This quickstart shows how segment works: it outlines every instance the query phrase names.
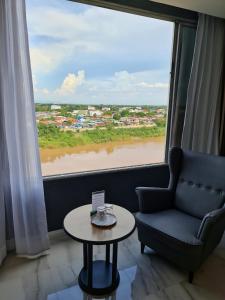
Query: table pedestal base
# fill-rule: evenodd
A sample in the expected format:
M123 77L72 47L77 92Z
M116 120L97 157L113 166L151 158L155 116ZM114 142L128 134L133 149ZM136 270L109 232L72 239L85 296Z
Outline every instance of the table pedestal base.
M96 295L103 295L111 293L117 288L119 284L120 278L118 270L116 270L116 274L112 277L113 272L112 271L112 264L107 262L103 260L97 260L92 263L92 280L91 285L88 281L88 272L87 268L83 267L79 275L78 281L80 286L82 290L89 294Z

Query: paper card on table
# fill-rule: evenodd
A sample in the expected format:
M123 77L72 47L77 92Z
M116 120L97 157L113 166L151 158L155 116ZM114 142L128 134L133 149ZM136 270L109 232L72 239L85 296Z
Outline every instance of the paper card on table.
M92 210L95 211L97 210L97 207L102 206L104 205L105 201L105 192L104 190L102 191L97 191L92 193Z

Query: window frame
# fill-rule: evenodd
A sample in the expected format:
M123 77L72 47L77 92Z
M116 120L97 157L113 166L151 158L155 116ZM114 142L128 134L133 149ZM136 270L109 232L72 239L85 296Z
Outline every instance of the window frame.
M143 16L160 19L166 21L168 21L180 23L184 23L192 25L196 25L198 20L198 13L193 11L173 6L155 2L148 0L90 0L66 0L68 1L86 4L114 10Z
M143 168L151 166L163 165L167 164L169 145L169 139L171 123L172 110L174 105L173 100L173 91L176 79L175 76L175 61L177 58L177 44L179 37L179 25L182 24L187 26L196 27L198 19L198 13L193 11L168 5L147 0L111 0L107 1L103 0L66 0L71 2L80 3L119 11L126 13L138 15L157 19L172 22L174 23L174 32L172 46L172 52L170 72L170 83L168 100L167 119L165 133L166 133L165 150L165 154L164 161L156 163L153 163L112 168L92 170L88 171L80 171L69 173L65 173L50 175L41 175L45 179L51 179L86 175L89 174L97 174L127 170L131 170Z

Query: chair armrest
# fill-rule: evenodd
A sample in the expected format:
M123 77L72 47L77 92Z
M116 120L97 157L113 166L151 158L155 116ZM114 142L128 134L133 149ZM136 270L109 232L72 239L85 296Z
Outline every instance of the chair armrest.
M204 242L208 240L209 239L213 239L214 243L216 244L220 239L221 238L225 228L225 208L223 208L212 211L205 215L200 225L200 227L198 233L197 238Z
M138 187L137 186L136 191L138 198L139 204L139 208L140 212L149 213L167 209L171 208L172 206L174 194L171 189L165 188L160 188L142 187Z

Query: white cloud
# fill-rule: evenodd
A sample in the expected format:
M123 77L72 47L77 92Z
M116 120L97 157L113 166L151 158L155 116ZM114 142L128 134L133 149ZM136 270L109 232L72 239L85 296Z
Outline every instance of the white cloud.
M69 73L65 78L62 83L59 89L56 89L54 93L59 96L63 96L73 94L78 86L79 86L84 82L85 78L85 74L84 70L79 70L81 71L78 71L77 75L73 73Z
M68 1L51 0L47 1L41 0L37 1L30 0L26 3L36 3L33 7L29 4L27 13L32 69L35 78L34 87L36 101L42 101L68 103L91 103L91 98L96 103L137 104L135 103L158 104L166 103L168 99L170 57L172 41L172 23L157 20L95 7L82 5ZM72 73L76 65L78 72ZM61 74L68 74L63 80Z
M165 83L159 82L153 83L141 82L137 84L137 86L149 88L156 88L165 89L163 88L168 89L169 87L169 83Z
M42 93L46 96L48 96L50 93L48 89L47 88L43 88L45 89L42 89Z
M53 71L66 62L73 60L75 64L80 57L87 54L95 60L97 54L99 58L104 55L127 59L132 55L132 60L139 60L144 57L148 58L151 61L163 61L164 59L171 50L172 23L157 20L113 11L91 6L86 6L86 9L80 12L69 11L67 8L78 5L75 3L63 2L60 8L41 3L39 6L32 9L28 8L27 14L32 64L33 72L46 73Z
M83 70L79 70L77 74L71 73L67 74L67 75L64 79L60 87L55 89L56 90L50 90L46 88L37 88L37 86L35 83L34 87L34 91L36 96L42 98L42 97L53 98L70 96L75 94L77 87L83 84L85 80L85 71ZM33 77L33 82L35 79L35 77Z
M109 103L122 104L166 104L168 100L169 84L166 82L159 82L156 80L162 77L161 73L157 71L151 71L131 73L126 71L116 72L114 76L101 79L85 79L85 72L82 70L76 74L70 72L63 81L60 87L54 90L50 91L45 88L36 91L36 98L50 102L73 103L100 103L105 104Z
M50 91L46 88L44 88L40 89L34 86L34 94L37 95L41 96L42 97L51 97L52 95L51 91Z
M101 42L102 38L98 31L98 23L106 23L106 19L104 17L104 21L99 18L95 8L91 8L81 14L71 13L62 9L60 10L52 7L44 6L28 11L28 25L30 41L34 38L43 40L40 44L35 42L30 42L30 51L33 73L48 73L54 71L57 67L66 62L70 61L71 58L76 59L76 54L95 53L103 51ZM104 24L101 25L103 38L110 39L110 32L106 33ZM94 27L93 24L97 24ZM40 15L41 17L41 23L40 20Z
M35 72L41 72L45 73L45 72L50 70L54 64L54 60L52 56L48 56L46 53L46 51L41 49L36 48L32 48L30 49L30 53L32 69Z

